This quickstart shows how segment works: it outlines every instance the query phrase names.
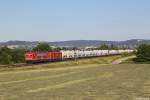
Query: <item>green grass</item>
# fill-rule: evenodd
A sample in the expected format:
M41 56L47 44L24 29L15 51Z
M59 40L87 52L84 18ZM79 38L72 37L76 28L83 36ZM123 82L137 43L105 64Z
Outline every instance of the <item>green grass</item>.
M47 67L42 68L39 66L37 66L38 68L27 70L27 68L22 68L19 70L0 71L0 100L136 100L139 98L150 98L150 65L148 64L121 64L113 65L109 64L109 65L105 64L107 65L98 64L100 63L95 64L95 59L94 62L89 64L84 65L76 65L72 66L68 64L68 67L56 66L54 68L48 68L48 64ZM59 64L63 63L67 63L68 62L60 62ZM82 61L83 64L85 63L83 59ZM107 62L111 62L111 60L109 61L105 61ZM49 67L50 67L54 64L50 65Z

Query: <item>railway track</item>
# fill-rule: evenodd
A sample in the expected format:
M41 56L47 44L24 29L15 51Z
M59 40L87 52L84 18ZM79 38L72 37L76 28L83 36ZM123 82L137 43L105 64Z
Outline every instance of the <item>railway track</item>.
M39 62L37 63L22 63L14 64L11 66L20 67L31 66L38 65L42 65L50 63L53 63L51 62Z
M117 56L119 54L115 55L108 55L102 56L92 57L78 58L66 59L65 60L57 61L45 61L41 62L27 63L22 63L14 64L11 66L20 67L30 66L41 65L48 64L58 62L71 61L77 61L77 59L79 60L80 59L88 59L97 58L111 56Z
M34 62L30 63L22 63L14 64L11 66L20 67L30 66L41 65L48 64L58 62L71 61L76 61L80 59L87 59L98 58L102 57L115 56L119 55L121 54L117 54L113 55L108 55L98 56L92 57L78 58L66 59L58 61L46 61L40 62L36 62L32 63ZM114 60L113 65L115 62Z

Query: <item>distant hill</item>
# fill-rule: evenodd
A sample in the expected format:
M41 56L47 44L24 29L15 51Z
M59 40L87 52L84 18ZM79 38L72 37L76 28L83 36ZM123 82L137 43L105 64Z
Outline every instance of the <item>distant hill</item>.
M65 41L55 42L51 42L49 43L50 45L61 46L77 47L85 47L90 46L88 47L92 46L95 47L99 46L103 44L112 45L114 45L118 47L124 47L122 46L127 47L132 47L130 48L135 47L136 47L141 44L150 44L150 40L138 39L131 39L133 40L119 41L108 41L94 40L79 40Z
M0 42L0 45L29 45L34 44L32 45L39 43L36 41L32 42L28 41L9 41L5 42Z
M109 44L107 45L111 44L115 44L119 42L111 41L107 41L93 40L73 40L71 41L64 41L56 42L52 42L48 43L51 45L60 46L64 46L68 47L66 46L71 47L84 47L91 46L96 47L101 45L102 44Z
M120 41L109 41L93 40L76 40L66 41L50 42L46 42L53 46L68 47L92 47L90 46L94 47L101 46L99 45L105 44L110 45L114 45L118 47L131 47L133 48L138 46L139 45L144 43L145 44L150 44L150 40L138 39L130 39L132 40ZM6 42L0 42L1 47L2 46L6 45L9 46L7 45L11 46L10 45L26 46L36 45L40 42L38 41L32 41L34 42L28 41L10 41Z

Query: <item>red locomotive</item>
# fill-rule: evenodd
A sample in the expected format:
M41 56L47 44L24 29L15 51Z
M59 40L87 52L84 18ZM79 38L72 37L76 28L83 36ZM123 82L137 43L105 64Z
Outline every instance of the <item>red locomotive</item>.
M62 60L62 53L60 52L47 52L33 51L26 51L25 54L25 59L27 63L34 62L48 61L57 61Z

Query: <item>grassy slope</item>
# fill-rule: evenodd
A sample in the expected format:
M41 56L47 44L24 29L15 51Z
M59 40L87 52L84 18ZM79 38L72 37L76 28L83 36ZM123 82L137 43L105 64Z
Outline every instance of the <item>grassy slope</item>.
M63 67L67 67L80 65L93 64L110 64L117 59L121 58L121 56L119 55L116 56L101 57L95 58L80 59L79 59L75 61L74 60L70 61L57 62L45 64L32 66L17 68L11 66L7 67L6 66L4 67L0 67L0 71L6 71L11 70L9 71L16 70L14 71L19 70L28 70L44 68L52 68Z
M120 64L150 64L150 60L149 62L136 62L135 63L134 58L130 58L130 59L125 60Z
M0 100L135 100L138 98L145 98L150 97L150 65L146 64L141 65L131 64L108 65L104 65L95 64L91 65L86 65L65 67L61 67L50 69L44 68L33 70L29 70L9 71L5 71L0 73Z

